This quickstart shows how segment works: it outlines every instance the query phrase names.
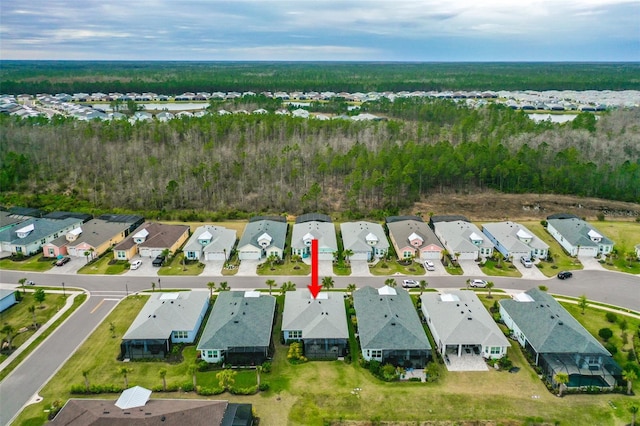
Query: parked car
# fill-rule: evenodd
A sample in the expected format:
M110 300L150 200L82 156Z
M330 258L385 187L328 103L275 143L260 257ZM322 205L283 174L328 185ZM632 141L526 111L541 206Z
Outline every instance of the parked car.
M69 257L63 257L59 259L55 262L56 266L62 266L69 262L72 259Z
M476 288L482 288L486 287L487 283L487 281L480 279L474 279L470 282L470 286Z
M152 261L152 265L155 267L162 267L165 261L165 256L161 255L159 255Z
M25 283L28 285L35 285L35 282L33 280L29 280Z
M408 279L404 279L402 285L405 288L414 288L419 287L419 285L417 281Z
M425 269L428 271L435 271L435 266L433 262L429 261L425 261L424 264Z
M135 261L131 262L130 267L131 270L135 270L137 269L141 266L142 262L142 261L138 259L139 260L133 260Z
M564 280L572 277L572 272L568 271L562 271L557 274L557 276L558 278Z
M533 265L531 258L525 257L521 257L520 262L527 268L531 268Z

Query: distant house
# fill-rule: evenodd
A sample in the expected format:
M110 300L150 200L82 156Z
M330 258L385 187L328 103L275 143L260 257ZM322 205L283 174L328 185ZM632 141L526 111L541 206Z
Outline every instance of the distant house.
M39 252L43 249L43 246L70 231L76 228L82 224L82 220L73 218L58 220L39 218L32 218L26 220L15 226L0 231L0 243L3 252L8 252L14 254L29 256Z
M419 216L392 216L386 218L386 225L388 229L390 238L399 260L415 258L419 260L436 260L441 259L444 248L434 233L424 221Z
M375 360L384 364L389 363L393 365L409 368L423 368L427 363L431 355L431 347L414 306L407 291L400 288L394 288L387 286L377 289L368 286L359 289L353 293L354 305L357 317L358 331L363 358L367 361Z
M383 227L379 224L363 221L357 222L347 222L340 225L342 239L344 250L350 250L353 252L349 257L350 260L364 260L368 261L386 256L389 249L389 243L385 234Z
M214 261L214 260L225 261L229 259L236 242L236 231L219 226L211 225L205 225L197 228L184 246L183 251L187 260Z
M319 260L334 260L337 254L338 248L335 228L329 216L314 213L302 215L298 217L293 227L291 244L292 246L292 254L305 258L311 256L311 241L314 239L318 240L318 253Z
M601 254L607 255L613 251L614 242L604 236L594 227L576 216L568 214L551 215L547 219L547 230L571 256L584 256L595 257Z
M238 255L240 260L262 260L272 255L283 260L288 226L286 222L286 218L282 216L270 217L257 216L250 219L244 230L243 234L238 244Z
M153 293L138 315L122 338L121 347L121 359L130 359L163 358L170 353L174 343L193 343L206 313L209 303L209 293L200 291L187 291L188 292Z
M190 227L187 225L176 225L157 223L144 223L132 233L124 240L113 248L114 259L119 260L131 260L134 256L138 254L142 257L153 258L167 250L174 254L185 242L189 236Z
M0 232L6 229L12 228L12 227L17 225L26 220L25 218L12 215L10 212L4 211L0 211Z
M479 356L496 359L505 356L510 345L508 341L487 310L474 292L470 291L451 290L444 293L424 293L421 297L421 309L435 342L437 350L441 353L443 357Z
M606 388L614 387L621 374L621 370L607 350L570 314L549 294L534 288L518 295L512 299L500 300L500 313L505 325L513 331L513 335L528 354L535 365L539 366L549 382L554 383L554 376L558 373L564 373L569 375L568 387L596 386Z
M245 366L261 364L273 354L272 329L274 323L276 302L274 297L251 291L223 291L218 296L197 346L201 359L209 363L217 363L224 362L225 364Z
M16 297L15 290L0 289L0 313L17 303Z
M505 257L517 260L521 258L546 258L549 250L549 246L524 226L515 222L505 221L506 222L490 223L483 224L483 233L494 244L496 249Z
M475 260L479 258L486 258L492 256L494 247L486 235L484 235L476 225L466 221L456 220L458 221L440 221L433 224L435 234L452 256L459 260Z
M282 324L282 330L285 342L292 341L303 341L305 356L310 359L336 359L346 354L349 336L344 298L341 292L320 292L316 299L312 298L310 292L306 290L286 292Z

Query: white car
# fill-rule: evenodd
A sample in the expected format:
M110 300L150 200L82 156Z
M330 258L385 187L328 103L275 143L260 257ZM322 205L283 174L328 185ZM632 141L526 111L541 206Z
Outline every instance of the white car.
M408 279L404 279L402 285L405 288L414 288L419 287L419 285L417 281Z
M435 271L435 266L433 262L429 261L425 261L424 264L425 269L428 271Z
M139 268L141 266L142 262L141 260L136 260L132 262L131 263L130 268L131 270L135 270Z
M527 268L531 268L533 265L533 263L531 259L527 257L521 257L521 263Z
M479 279L474 279L470 282L470 286L476 288L482 288L486 287L487 283L487 281Z

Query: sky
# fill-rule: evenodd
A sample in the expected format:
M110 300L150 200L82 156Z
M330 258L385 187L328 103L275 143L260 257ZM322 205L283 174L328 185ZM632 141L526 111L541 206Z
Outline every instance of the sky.
M260 61L415 61L419 62L448 61L640 61L640 0L359 0L198 0L2 0L0 7L0 58L22 60L147 60Z

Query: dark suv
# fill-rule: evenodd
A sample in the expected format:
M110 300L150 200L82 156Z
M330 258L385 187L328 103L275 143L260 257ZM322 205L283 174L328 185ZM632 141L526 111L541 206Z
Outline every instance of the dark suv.
M562 271L557 274L557 276L558 278L564 280L572 277L572 272L566 271Z
M165 256L161 255L159 255L152 261L152 265L155 267L162 267L165 261Z
M62 266L70 261L72 259L69 257L63 257L59 259L55 262L56 266Z

